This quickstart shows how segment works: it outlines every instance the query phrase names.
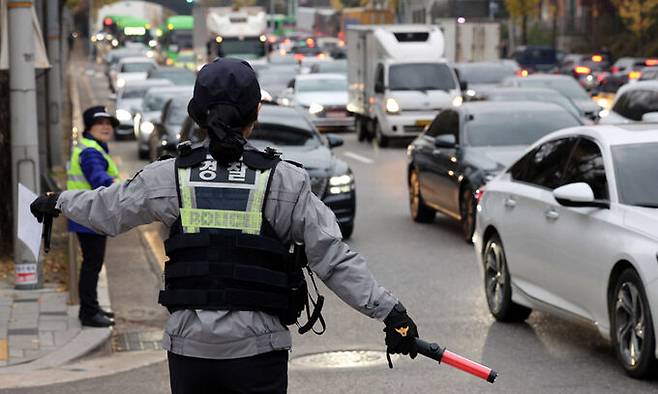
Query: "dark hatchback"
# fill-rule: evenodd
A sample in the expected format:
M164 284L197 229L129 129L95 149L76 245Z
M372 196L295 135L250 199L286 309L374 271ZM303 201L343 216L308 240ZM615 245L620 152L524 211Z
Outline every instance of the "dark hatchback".
M527 146L549 133L564 128L582 125L581 120L557 104L536 102L472 102L441 112L418 138L408 146L408 181L411 216L415 222L432 223L437 210L461 222L463 234L466 241L470 242L475 224L475 210L480 189L499 172L521 156Z
M331 134L320 134L303 112L291 107L284 107L273 104L264 104L259 113L258 121L249 139L250 143L259 148L272 147L282 153L282 158L302 164L310 176L312 192L320 198L334 213L343 236L346 239L350 237L354 228L356 205L356 195L354 177L350 168L346 163L335 156L331 148L343 145L343 139ZM199 142L205 139L205 132L199 129L189 116L181 128L181 141L189 140Z

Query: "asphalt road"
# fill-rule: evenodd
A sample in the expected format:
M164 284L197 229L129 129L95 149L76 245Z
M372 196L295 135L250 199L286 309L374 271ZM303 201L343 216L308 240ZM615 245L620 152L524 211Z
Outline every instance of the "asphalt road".
M357 187L357 219L353 237L349 242L351 247L367 256L370 268L381 284L394 292L404 303L419 327L421 337L438 342L456 352L494 367L500 374L498 381L492 385L424 358L395 360L395 369L391 370L383 363L371 367L349 368L306 368L291 364L289 393L376 393L389 392L420 393L440 392L451 393L656 393L658 382L637 381L627 377L617 363L613 351L592 326L569 322L535 311L524 324L503 324L495 322L487 311L482 282L475 260L473 248L462 240L458 225L439 214L434 223L426 225L414 223L408 214L404 144L388 149L378 149L371 145L357 142L354 134L343 134L345 145L335 149L335 154L350 164L355 174ZM293 361L304 355L328 351L363 349L380 351L384 349L382 323L365 318L324 289L327 300L324 312L328 327L327 332L319 337L312 334L294 337ZM168 393L168 376L165 362L106 377L35 389L6 391L10 393L95 393L138 392L142 394ZM145 163L138 161L135 141L112 143L112 154L121 156L121 166L128 176ZM104 96L105 80L93 74L82 76L91 80L90 92Z

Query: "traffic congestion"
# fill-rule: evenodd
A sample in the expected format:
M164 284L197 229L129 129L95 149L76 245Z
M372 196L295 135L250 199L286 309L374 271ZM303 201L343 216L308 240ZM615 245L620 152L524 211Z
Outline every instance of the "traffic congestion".
M368 354L384 336L351 315L347 306L325 306L326 336L294 335L295 347L289 362L291 392L382 392L396 373L404 374L410 392L431 392L440 383L449 392L491 392L502 385L503 392L654 392L658 363L658 56L618 57L606 47L577 53L543 45L519 45L503 53L500 41L470 52L449 24L398 23L394 11L348 8L334 31L322 27L332 19L311 7L296 17L269 13L266 6L208 7L201 22L198 15L170 15L159 20L111 11L100 13L89 40L78 40L81 47L89 45L89 53L75 61L83 105L101 105L117 123L110 147L124 179L138 179L142 167L158 168L159 162L188 155L191 147L208 146L212 130L201 122L190 101L199 94L198 76L225 59L242 59L256 75L260 91L257 117L246 144L302 169L312 193L334 214L331 223L310 215L307 220L338 228L343 241L366 257L370 268L415 316L420 338L436 341L490 367L480 378L496 384L492 387L457 372L443 372L400 355ZM335 303L349 298L329 285L331 276L308 270L311 307ZM489 24L458 20L461 29L489 29ZM464 361L448 364L477 375ZM307 12L313 16L311 26L299 27ZM161 377L166 362L147 371ZM165 262L161 261L159 274L165 280ZM315 378L323 383L309 390L308 386ZM162 230L149 227L146 238ZM363 308L377 310L379 300ZM163 190L148 198L165 198ZM281 201L292 198L277 190ZM314 312L306 303L308 321ZM257 194L257 185L246 188Z

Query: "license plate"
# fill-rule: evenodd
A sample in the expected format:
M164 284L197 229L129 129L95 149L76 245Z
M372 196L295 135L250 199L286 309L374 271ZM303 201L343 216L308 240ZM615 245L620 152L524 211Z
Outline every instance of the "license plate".
M327 112L326 116L330 118L339 118L347 116L345 112Z
M417 120L415 123L416 126L420 127L424 127L430 124L431 122L431 120Z

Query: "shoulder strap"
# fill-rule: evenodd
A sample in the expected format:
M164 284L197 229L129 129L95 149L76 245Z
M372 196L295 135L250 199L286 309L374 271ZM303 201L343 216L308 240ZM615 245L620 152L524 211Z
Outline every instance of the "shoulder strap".
M281 159L276 156L267 154L267 153L256 150L244 150L242 161L249 167L255 170L261 170L261 171L275 168L278 163Z
M188 154L180 155L176 160L176 168L191 168L196 166L206 160L207 153L207 149L204 147L201 147L190 150Z

